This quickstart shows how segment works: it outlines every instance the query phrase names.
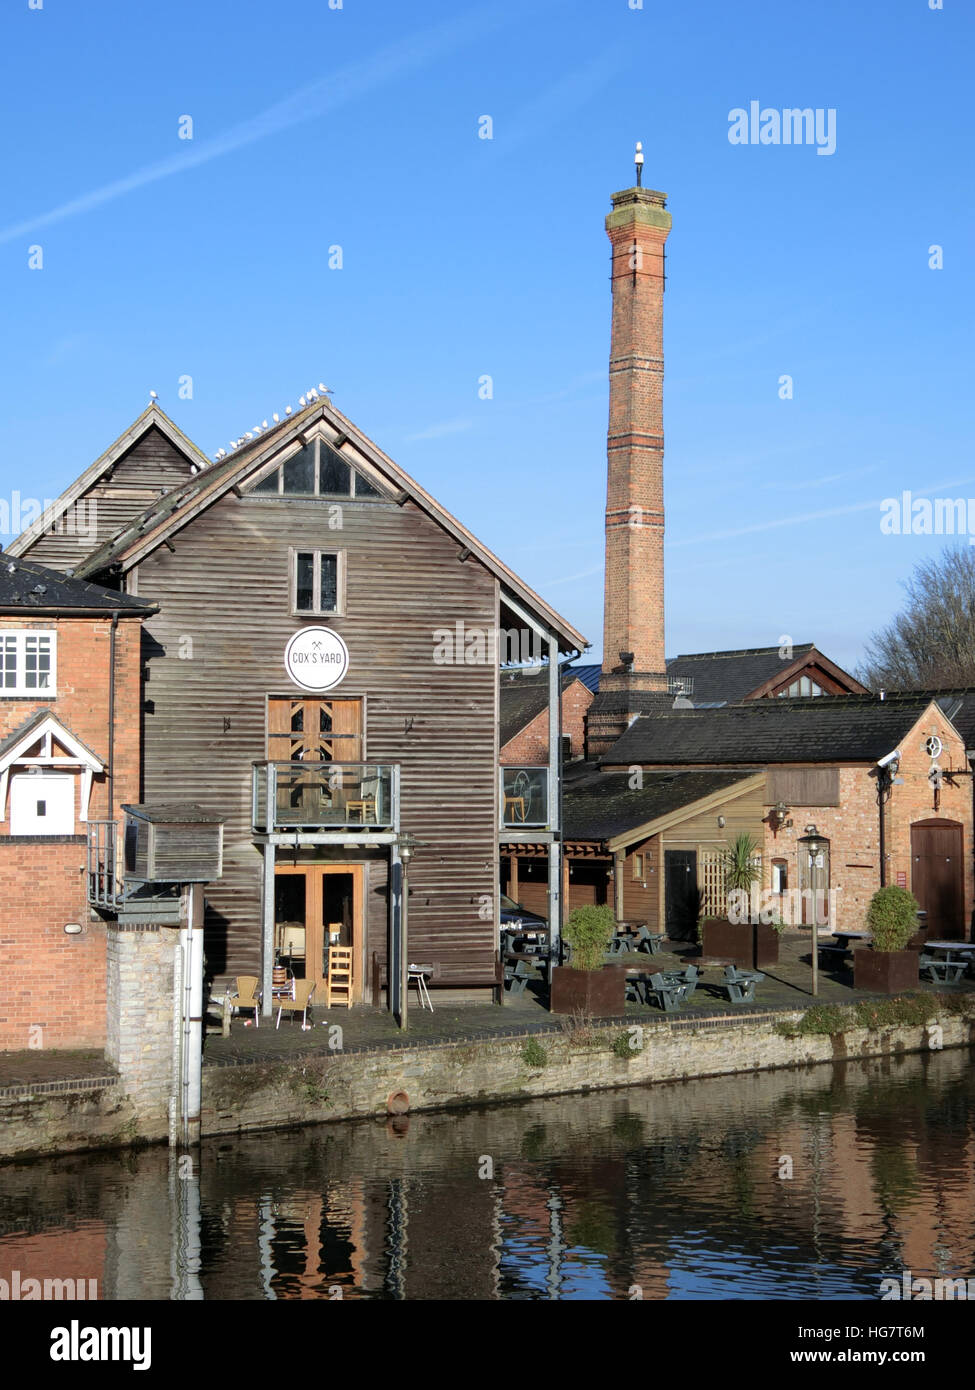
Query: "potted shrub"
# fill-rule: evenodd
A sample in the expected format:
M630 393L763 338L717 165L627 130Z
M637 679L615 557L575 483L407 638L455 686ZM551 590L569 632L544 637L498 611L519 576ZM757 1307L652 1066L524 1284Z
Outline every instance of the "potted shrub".
M866 928L872 935L871 946L854 950L854 984L856 988L880 993L893 994L918 985L919 958L917 951L906 948L917 929L918 902L906 889L895 886L886 886L875 893L869 905L866 916Z
M750 903L752 888L760 876L760 869L754 861L761 846L749 833L743 832L736 837L725 858L725 883L730 900L744 906L744 910L730 910L727 918L710 918L704 922L701 934L702 955L730 959L739 964L761 968L778 963L779 932L783 929L779 924L751 920Z
M572 949L572 965L555 967L552 972L551 1012L569 1014L578 1012L597 1017L619 1017L625 1013L625 970L611 966L604 967L604 958L616 929L616 922L612 910L606 905L590 905L572 910L563 928L563 938Z

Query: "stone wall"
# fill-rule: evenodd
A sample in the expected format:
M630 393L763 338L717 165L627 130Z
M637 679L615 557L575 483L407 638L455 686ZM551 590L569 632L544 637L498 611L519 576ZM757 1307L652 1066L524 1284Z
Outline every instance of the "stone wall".
M926 1029L915 1025L875 1031L858 1028L837 1036L785 1037L776 1030L776 1024L802 1016L798 1013L779 1013L765 1017L691 1021L644 1027L641 1047L623 1059L612 1050L614 1040L631 1031L619 1024L582 1034L551 1033L534 1038L547 1055L545 1065L531 1066L523 1056L528 1038L502 1039L419 1048L309 1057L260 1065L204 1068L202 1122L203 1135L386 1114L389 1097L405 1092L411 1111L787 1067L801 1067L846 1058L925 1050L930 1046ZM944 1047L975 1045L975 1020L950 1016L941 1020Z
M168 1135L170 1097L173 1090L174 1031L178 1025L179 1009L174 997L174 965L178 948L178 928L155 924L121 924L112 922L107 931L107 969L108 1023L105 1058L119 1071L122 1087L139 1116L140 1136L158 1138Z

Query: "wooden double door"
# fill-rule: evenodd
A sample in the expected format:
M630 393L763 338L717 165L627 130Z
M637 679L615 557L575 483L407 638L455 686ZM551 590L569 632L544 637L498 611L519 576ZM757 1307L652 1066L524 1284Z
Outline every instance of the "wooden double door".
M326 976L329 950L335 946L350 947L352 951L352 1002L360 1002L362 994L364 864L328 864L278 866L275 870L275 943L278 956L293 968L296 975L322 982Z

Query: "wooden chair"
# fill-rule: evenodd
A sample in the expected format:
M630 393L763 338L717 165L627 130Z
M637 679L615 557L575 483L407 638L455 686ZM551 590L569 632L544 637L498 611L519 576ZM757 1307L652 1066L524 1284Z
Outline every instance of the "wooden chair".
M351 1007L352 983L352 963L353 951L351 947L333 946L329 949L327 974L324 983L326 1009L336 1004Z
M278 1013L275 1027L279 1028L282 1012L288 1012L293 1022L294 1015L299 1012L302 1017L302 1031L312 1027L307 1021L307 1012L311 998L315 989L315 980L296 980L294 997L283 996L278 999Z
M243 1009L253 1009L255 1026L259 1026L260 999L259 982L257 977L242 976L236 978L236 993L231 998L230 1002L232 1012L238 1012Z

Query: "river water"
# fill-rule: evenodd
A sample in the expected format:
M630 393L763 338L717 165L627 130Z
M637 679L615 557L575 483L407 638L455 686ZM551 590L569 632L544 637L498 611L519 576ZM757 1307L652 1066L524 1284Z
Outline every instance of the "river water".
M0 1167L0 1278L95 1280L98 1298L185 1299L877 1299L883 1277L975 1277L975 1077L971 1052L954 1051L575 1096L354 1124L337 1124L206 1141L196 1162L156 1148L53 1159Z

